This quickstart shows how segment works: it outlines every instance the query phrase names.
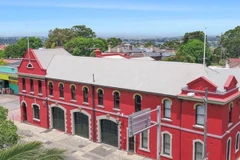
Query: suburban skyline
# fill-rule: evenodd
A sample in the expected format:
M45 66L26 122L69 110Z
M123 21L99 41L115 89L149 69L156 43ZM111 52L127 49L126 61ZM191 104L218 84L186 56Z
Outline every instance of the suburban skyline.
M69 28L75 25L85 25L95 31L98 36L152 36L156 37L171 36L182 36L185 32L189 32L199 30L203 30L207 26L207 35L219 35L222 33L239 25L238 8L240 2L235 0L230 2L214 0L210 2L203 0L200 2L193 2L189 0L179 1L175 0L169 1L150 0L142 2L135 0L124 0L120 2L113 0L102 0L100 4L97 0L82 1L72 0L67 1L55 0L48 1L44 0L36 2L28 0L16 1L18 0L7 0L9 1L0 0L0 14L2 15L0 25L0 36L47 36L50 29L59 28Z

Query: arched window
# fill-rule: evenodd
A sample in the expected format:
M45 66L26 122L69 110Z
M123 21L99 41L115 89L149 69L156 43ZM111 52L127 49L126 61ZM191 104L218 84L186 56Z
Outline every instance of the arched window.
M164 133L163 131L162 138L162 154L168 156L168 157L172 157L172 137L171 139L172 135L169 133L164 132L166 133Z
M165 101L164 99L164 118L172 119L171 118L171 101L166 99Z
M229 116L228 123L232 123L232 115L233 103L230 103L229 108L229 113L228 111L229 115L228 118Z
M40 110L38 105L33 105L34 119L40 120L40 111L39 113Z
M139 95L135 95L134 99L135 97L135 112L141 111L141 96Z
M238 132L236 136L236 141L235 148L236 152L239 150L240 142L239 138L240 140L240 132Z
M64 86L61 82L59 85L59 93L61 98L64 98Z
M203 153L204 155L203 147L203 143L199 141L195 141L194 144L194 153L193 151L194 155L194 160L203 160L203 155L204 157Z
M83 101L87 103L88 103L88 89L89 88L85 87L83 89Z
M53 83L51 82L49 82L49 95L53 96Z
M119 109L120 107L120 97L119 92L114 92L114 108L115 108Z
M231 160L231 138L229 138L227 142L227 146L226 155L226 160Z
M98 91L98 105L102 105L103 107L103 91L104 90L100 89Z
M196 124L199 125L204 126L204 107L201 105L197 105L196 108Z
M71 85L71 96L72 100L76 100L76 87L73 85Z

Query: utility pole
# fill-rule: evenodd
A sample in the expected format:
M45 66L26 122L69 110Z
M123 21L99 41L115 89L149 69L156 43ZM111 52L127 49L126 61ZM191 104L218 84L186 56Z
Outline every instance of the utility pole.
M205 27L204 34L204 50L203 61L203 65L205 68L206 64L206 61L205 63L206 59L206 29Z
M204 155L203 160L208 160L207 145L207 113L208 107L207 103L208 99L208 88L205 89L205 94L203 98L204 102L204 110L205 108L204 113Z
M160 122L161 118L161 109L160 105L158 106L157 107L157 160L160 160L160 155L161 149L160 151L161 145L160 146L161 142L159 141L161 141L160 137L162 136L160 135L161 129L161 123L160 125L161 121Z

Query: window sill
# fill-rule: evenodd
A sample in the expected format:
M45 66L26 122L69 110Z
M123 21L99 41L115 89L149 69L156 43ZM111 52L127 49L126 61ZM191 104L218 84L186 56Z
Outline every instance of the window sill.
M82 102L83 105L89 105L89 103L87 102Z
M61 100L66 100L62 97L58 98Z
M228 124L228 127L230 127L233 123L232 122Z
M26 93L26 90L22 90L22 93Z
M146 152L150 152L150 150L145 148L140 147L139 150L141 150Z
M166 155L162 153L161 152L161 156L169 159L173 159L173 157L169 155Z
M238 149L234 151L236 152L234 153L236 153L240 150Z
M51 95L49 95L47 96L53 98L55 96Z
M204 126L198 125L197 124L192 126L195 128L200 129L204 129Z
M34 121L40 122L40 119L33 118Z
M34 95L34 92L30 92L30 94Z
M42 93L38 93L38 96L43 96L43 94Z
M117 108L113 108L114 111L121 111L121 110Z
M102 108L106 108L102 105L97 105L97 107Z
M167 118L163 118L160 120L168 122L172 122L172 120Z
M72 102L78 102L75 100L69 100Z

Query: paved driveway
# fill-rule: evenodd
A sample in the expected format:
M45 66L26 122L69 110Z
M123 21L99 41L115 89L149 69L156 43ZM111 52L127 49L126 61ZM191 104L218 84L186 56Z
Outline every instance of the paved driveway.
M0 106L2 106L9 109L9 113L8 115L10 119L12 119L19 129L18 133L22 137L20 141L33 141L35 140L43 142L47 147L55 147L65 149L67 150L67 159L70 160L127 160L146 160L148 159L134 154L130 155L126 152L105 144L98 143L94 143L86 139L79 136L66 134L62 132L55 130L48 130L43 128L20 122L19 96L4 95L0 95Z

